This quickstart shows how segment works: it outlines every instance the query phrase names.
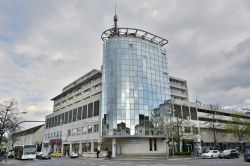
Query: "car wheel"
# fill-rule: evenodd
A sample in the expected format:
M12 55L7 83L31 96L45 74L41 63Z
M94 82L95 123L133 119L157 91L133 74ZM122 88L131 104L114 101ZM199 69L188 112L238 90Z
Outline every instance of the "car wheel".
M233 158L229 155L228 158L229 159Z

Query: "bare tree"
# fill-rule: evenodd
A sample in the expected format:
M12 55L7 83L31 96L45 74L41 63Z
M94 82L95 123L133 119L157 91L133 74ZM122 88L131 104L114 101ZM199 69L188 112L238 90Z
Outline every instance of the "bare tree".
M213 149L215 149L217 145L217 131L221 126L220 122L219 124L216 118L216 109L217 107L213 105L210 105L212 112L207 115L208 116L205 122L203 122L203 125L206 125L213 134Z
M11 100L2 102L1 104L0 102L0 144L3 140L4 136L11 135L11 133L15 132L18 128L19 127L18 122L19 124L19 118L17 116L17 102L13 99Z

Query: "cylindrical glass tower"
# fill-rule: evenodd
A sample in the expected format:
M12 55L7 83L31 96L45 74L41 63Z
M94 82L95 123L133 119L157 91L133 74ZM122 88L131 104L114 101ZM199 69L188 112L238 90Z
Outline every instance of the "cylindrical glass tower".
M102 37L104 42L103 51L103 55L102 108L102 136L159 136L163 133L158 129L159 122L164 114L165 110L161 110L165 101L170 99L170 95L167 65L166 55L166 51L163 47L168 41L162 38L142 30L130 28L117 28L116 23L114 27L103 32Z

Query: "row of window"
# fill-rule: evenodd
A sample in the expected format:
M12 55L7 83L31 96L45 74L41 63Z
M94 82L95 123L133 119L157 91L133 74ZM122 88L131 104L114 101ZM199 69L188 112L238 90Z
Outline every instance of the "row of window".
M88 126L76 128L70 129L67 130L67 136L83 135L89 133L95 133L99 131L99 124L95 124L92 126Z
M58 132L54 132L45 134L45 139L49 139L62 138L62 131L56 131Z
M83 96L87 95L93 91L91 90L97 90L101 89L101 84L97 84L99 85L93 86L93 87L88 89L76 94L76 95L69 97L68 97L67 101L66 99L64 100L60 103L55 104L55 107L57 107L61 105L66 104L70 102Z
M99 116L99 109L100 105L99 100L94 102L74 109L58 115L50 118L48 119L46 119L46 128L50 128L65 124L74 122L80 120L90 118L94 116Z

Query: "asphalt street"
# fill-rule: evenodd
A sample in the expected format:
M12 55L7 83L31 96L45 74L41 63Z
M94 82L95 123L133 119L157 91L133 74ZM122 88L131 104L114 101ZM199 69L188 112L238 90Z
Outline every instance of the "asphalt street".
M167 160L163 159L149 160L133 160L135 159L127 160L120 160L92 159L86 159L84 160L80 159L60 158L56 158L58 159L44 160L37 160L39 159L31 160L11 160L7 163L3 164L2 162L0 165L13 166L153 166L206 166L245 166L243 165L249 166L250 164L250 163L245 162L244 163L243 158L237 159L186 159L188 158L182 159L171 159Z

